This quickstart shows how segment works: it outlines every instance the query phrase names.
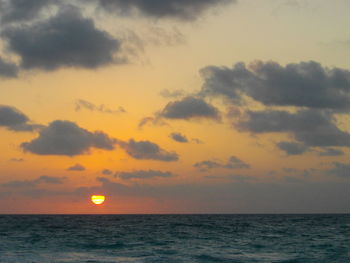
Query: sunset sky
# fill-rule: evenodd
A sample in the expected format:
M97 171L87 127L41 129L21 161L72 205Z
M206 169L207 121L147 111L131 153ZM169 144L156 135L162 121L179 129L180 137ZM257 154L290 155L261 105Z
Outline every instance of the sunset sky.
M300 213L350 213L350 32L350 2L345 0L74 0L0 0L0 213ZM94 206L89 199L92 194L105 195L107 201L101 206Z

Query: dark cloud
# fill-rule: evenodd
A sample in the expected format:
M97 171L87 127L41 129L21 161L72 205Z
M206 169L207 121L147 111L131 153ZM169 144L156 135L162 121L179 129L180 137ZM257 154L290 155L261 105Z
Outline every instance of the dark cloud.
M250 168L250 165L246 163L238 158L234 156L231 156L227 162L223 167L229 169L235 169Z
M350 181L334 182L306 181L300 184L293 183L289 183L284 180L280 180L273 182L262 182L259 180L233 180L230 182L205 184L201 183L189 184L165 185L160 186L141 184L126 185L115 182L106 178L97 178L101 185L99 190L112 196L122 196L145 197L154 198L163 202L170 200L176 200L177 204L181 202L181 209L175 212L187 212L191 213L195 212L208 213L230 211L233 213L290 213L319 213L340 212L349 211L348 205L350 201L349 190ZM94 192L97 189L82 189L87 195ZM189 206L189 199L191 203Z
M281 177L277 180L265 181L257 175L249 180L242 178L220 181L216 180L210 183L206 180L179 184L143 184L139 183L123 184L101 177L97 178L98 185L73 189L62 188L58 190L51 189L47 190L46 185L41 188L37 187L12 189L3 187L0 192L1 198L9 201L16 196L33 197L37 198L58 197L69 202L73 200L85 202L90 195L99 192L103 193L108 196L110 201L119 201L126 197L131 197L135 200L150 200L163 203L162 211L168 213L268 213L340 213L349 212L350 195L349 194L350 180L331 181L307 180L300 184L287 182ZM142 212L154 213L153 207L148 207ZM138 212L134 209L129 210L133 212Z
M80 164L76 164L66 169L69 171L82 171L86 170L84 166Z
M0 20L3 25L10 22L25 22L32 19L37 18L39 14L42 10L50 5L56 3L56 4L60 2L56 0L29 0L31 1L23 0L0 0Z
M174 174L170 172L166 172L155 170L137 170L139 171L125 172L117 172L116 171L115 176L125 180L134 179L148 179L157 177L162 178L167 178L172 177L175 175Z
M131 139L127 142L119 141L118 144L132 157L136 159L143 159L164 161L166 162L177 161L179 158L178 154L174 152L169 152L161 148L156 144L152 142L148 141L136 141L132 139Z
M332 148L324 148L323 151L319 152L319 156L339 156L344 155L344 152L338 149Z
M57 120L50 123L49 126L40 131L39 136L31 141L22 143L21 146L24 150L35 154L44 155L64 155L71 156L88 153L90 148L96 148L108 150L113 150L116 141L101 131L91 132L80 127L74 122Z
M0 105L0 126L3 126L8 128L15 127L19 125L21 125L29 121L29 118L24 114L15 108L10 106Z
M157 126L164 126L169 125L160 118L158 117L145 117L141 119L138 124L138 128L141 129L146 125L149 124Z
M221 96L235 103L243 103L243 96L247 96L266 105L290 106L305 107L323 109L350 109L350 71L338 68L329 68L323 67L320 63L312 61L295 64L289 64L282 66L275 62L267 62L257 61L247 66L241 62L235 64L232 68L209 66L201 70L201 74L204 79L204 83L201 92L202 95L213 96Z
M216 168L236 169L247 169L251 166L238 158L234 156L231 156L226 163L222 163L214 161L208 160L203 161L195 163L193 166L197 168L201 171L205 171Z
M203 178L208 179L212 179L216 180L220 179L229 180L233 180L241 182L248 182L256 180L257 178L252 176L240 175L233 174L229 174L227 175L209 175L203 176Z
M304 145L299 143L289 142L284 141L282 142L277 143L278 148L282 150L288 155L300 155L306 152L308 149L309 148Z
M31 124L29 119L25 114L21 112L17 109L13 107L5 105L0 105L0 127L4 127L12 131L29 131L29 132L37 130L42 128L44 126L36 124Z
M135 14L140 14L151 17L158 18L174 18L184 20L192 20L198 17L202 13L206 10L214 6L217 6L221 4L232 3L236 2L236 0L127 0L129 1L121 0L97 0L102 8L109 12L115 12L118 14L128 14L126 15Z
M350 146L350 134L339 129L336 124L336 120L331 113L324 111L314 110L300 110L294 113L292 113L285 111L270 110L260 111L247 111L244 117L238 121L235 125L239 130L255 133L273 133L284 132L292 134L297 141L302 143L306 146L311 147L347 146Z
M203 118L219 120L219 111L213 106L208 103L202 99L193 97L186 97L181 100L170 102L166 105L164 109L160 112L159 116L164 118L171 119L186 119L186 120L194 118Z
M96 105L90 102L85 100L80 99L76 101L75 106L75 110L78 111L82 109L85 109L91 111L95 111L103 113L114 114L124 113L126 112L124 108L120 106L119 105L118 109L112 109L107 106L103 104L99 105Z
M181 134L182 133L174 133L176 132L172 133L168 136L171 138L175 141L182 143L187 143L188 141L187 137L186 136Z
M17 65L13 63L9 62L8 62L4 60L0 57L0 77L7 78L13 78L17 77L18 73L18 69L19 70Z
M11 181L1 184L1 186L11 188L22 188L33 187L39 184L63 184L63 180L66 178L55 177L43 175L43 176L38 177L37 179L31 180L15 181Z
M92 19L84 18L80 13L77 8L71 7L65 7L60 10L58 14L52 17L47 20L29 25L15 26L9 27L3 30L2 35L6 41L8 49L18 55L21 59L21 67L25 69L36 69L53 70L62 67L71 67L94 68L109 64L124 61L114 58L114 54L118 53L121 49L121 45L120 41L115 39L106 32L96 28Z
M223 165L215 161L207 160L199 162L198 162L193 165L196 168L200 169L202 171L206 171L210 169L223 167Z
M102 169L102 174L107 175L111 175L114 173L112 171L108 169L104 169L103 171Z
M334 162L333 165L334 167L327 171L328 174L331 175L342 177L345 177L350 178L350 164L342 163L338 162Z

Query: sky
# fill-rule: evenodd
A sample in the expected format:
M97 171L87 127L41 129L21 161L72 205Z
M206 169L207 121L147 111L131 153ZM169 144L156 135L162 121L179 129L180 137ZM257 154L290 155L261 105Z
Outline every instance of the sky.
M111 214L176 213L350 213L350 66L349 1L342 0L74 0L0 0L0 214ZM90 198L93 194L106 195L106 202L99 207L91 203Z

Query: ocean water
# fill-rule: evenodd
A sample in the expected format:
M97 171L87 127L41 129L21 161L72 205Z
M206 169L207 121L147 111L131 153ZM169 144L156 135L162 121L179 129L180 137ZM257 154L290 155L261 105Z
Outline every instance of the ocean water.
M221 262L244 263L256 262L293 263L350 263L350 215L39 215L2 215L0 219L0 263L110 263L114 262L131 263L146 263L161 262L168 263Z

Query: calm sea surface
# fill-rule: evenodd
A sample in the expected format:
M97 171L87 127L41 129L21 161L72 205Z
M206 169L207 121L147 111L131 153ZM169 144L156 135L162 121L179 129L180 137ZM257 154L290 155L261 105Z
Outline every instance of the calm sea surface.
M73 263L100 263L125 262L129 263L140 262L188 263L197 262L221 262L244 263L256 262L303 263L350 263L350 215L89 215L15 216L0 216L0 263L61 263L66 262Z

